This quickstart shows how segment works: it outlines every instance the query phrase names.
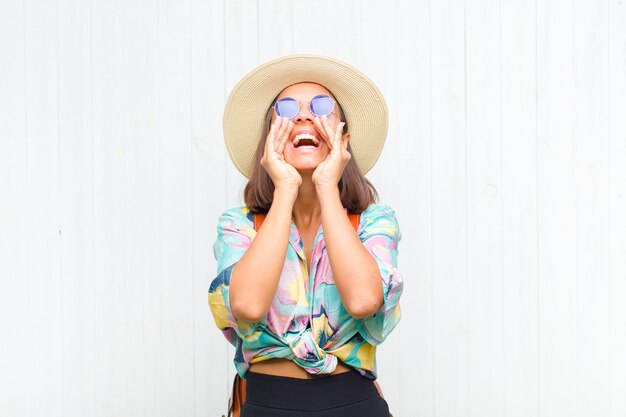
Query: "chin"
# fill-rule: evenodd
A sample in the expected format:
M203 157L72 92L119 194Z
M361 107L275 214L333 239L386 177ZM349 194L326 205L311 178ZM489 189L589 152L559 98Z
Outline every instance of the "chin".
M312 174L315 170L317 168L318 164L313 165L311 164L300 164L298 165L294 165L294 168L300 173L308 173Z
M286 160L286 162L293 166L296 170L301 171L315 170L317 167L324 159L318 158L307 158L300 157L296 158L291 158Z

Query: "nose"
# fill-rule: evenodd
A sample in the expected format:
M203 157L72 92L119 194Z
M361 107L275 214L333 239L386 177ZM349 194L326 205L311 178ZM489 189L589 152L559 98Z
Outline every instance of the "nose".
M305 122L307 121L312 123L313 121L314 116L311 112L309 108L309 102L307 101L303 101L299 103L299 111L297 115L292 119L294 123L300 123Z

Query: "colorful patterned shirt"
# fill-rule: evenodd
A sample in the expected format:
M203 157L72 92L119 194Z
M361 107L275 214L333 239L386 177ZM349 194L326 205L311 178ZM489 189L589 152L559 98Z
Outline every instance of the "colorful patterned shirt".
M260 322L249 322L235 318L230 308L229 293L230 278L233 267L242 257L256 235L252 214L247 207L230 208L220 216L217 227L218 235L213 247L217 264L217 275L211 282L208 294L209 305L217 326L235 348L234 364L239 375L244 378L250 364L273 358L288 358L312 374L330 373L335 369L338 359L351 366L368 379L376 379L376 346L382 342L399 322L401 314L399 300L403 287L403 280L397 268L398 243L402 237L393 209L387 205L371 204L361 215L357 233L364 246L374 257L379 267L384 303L373 316L362 319L354 319L343 306L335 283L326 249L322 225L317 231L311 255L311 270L309 271L301 239L292 219L286 258L276 293L266 316Z

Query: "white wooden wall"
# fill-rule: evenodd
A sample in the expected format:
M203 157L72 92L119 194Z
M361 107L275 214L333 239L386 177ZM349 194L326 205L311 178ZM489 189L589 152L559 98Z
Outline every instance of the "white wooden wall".
M401 225L400 266L405 278L402 322L379 351L380 381L395 416L505 417L626 416L626 4L625 0L445 0L395 1L333 0L299 1L277 0L1 0L0 13L0 416L88 417L93 416L218 416L223 412L232 371L232 351L213 323L205 295L216 268L211 249L218 214L240 203L244 180L228 160L221 132L221 117L227 94L240 77L261 62L291 52L325 53L350 62L372 77L387 97L390 113L389 139L377 166L369 174L385 202L395 207Z

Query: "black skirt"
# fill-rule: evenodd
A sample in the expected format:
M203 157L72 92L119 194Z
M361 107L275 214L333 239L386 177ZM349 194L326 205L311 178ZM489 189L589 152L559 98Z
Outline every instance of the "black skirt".
M241 417L353 417L389 417L389 410L387 402L379 395L373 381L360 375L356 370L337 374L321 378L305 379L277 376L248 372L246 376L246 401L242 407Z

